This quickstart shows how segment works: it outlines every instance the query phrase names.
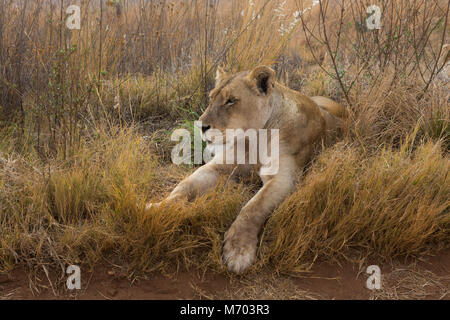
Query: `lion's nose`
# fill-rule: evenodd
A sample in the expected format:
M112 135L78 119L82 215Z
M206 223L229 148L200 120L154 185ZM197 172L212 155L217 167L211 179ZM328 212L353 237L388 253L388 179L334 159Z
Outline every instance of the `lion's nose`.
M203 125L202 123L201 129L203 134L205 134L207 130L208 130L212 127L209 125Z

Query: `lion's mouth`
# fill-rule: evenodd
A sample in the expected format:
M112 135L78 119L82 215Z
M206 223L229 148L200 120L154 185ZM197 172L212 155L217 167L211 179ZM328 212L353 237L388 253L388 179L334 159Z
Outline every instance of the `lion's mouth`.
M220 134L211 134L211 132L206 131L202 136L203 139L206 143L206 148L211 155L214 156L218 154L223 152L226 145L226 137Z
M223 135L219 133L218 135L217 130L211 130L211 129L207 131L203 133L202 132L202 137L203 141L205 141L207 145L219 145L223 144L224 137Z

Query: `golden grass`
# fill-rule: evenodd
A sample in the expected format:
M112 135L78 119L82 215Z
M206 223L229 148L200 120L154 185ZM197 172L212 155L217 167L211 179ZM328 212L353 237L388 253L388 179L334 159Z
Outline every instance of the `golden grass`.
M412 153L406 146L398 151L384 149L374 156L366 157L360 148L338 146L327 151L319 157L318 162L312 168L299 188L275 213L269 221L264 235L268 243L268 251L262 255L273 262L279 271L299 271L309 267L311 262L320 257L329 259L338 257L358 261L368 255L375 255L386 258L391 258L396 256L423 253L430 245L447 246L450 239L449 193L450 187L448 172L450 167L449 158L443 157L438 144L429 143L421 146Z
M190 170L163 165L140 136L131 129L114 131L98 131L70 163L53 163L46 166L34 166L20 159L13 161L3 161L0 167L2 198L0 202L2 232L0 258L1 270L5 271L24 263L30 266L80 263L91 266L113 259L136 271L159 271L170 272L195 266L223 272L221 253L223 235L242 206L253 192L248 186L227 184L226 178L218 189L188 205L181 204L153 210L146 215L141 208L148 199L160 200L165 193ZM385 149L372 156L366 156L361 148L341 144L324 152L310 168L299 188L270 218L264 231L260 249L260 258L253 271L270 266L280 272L304 272L317 259L354 259L374 255L384 258L424 253L432 247L446 247L450 242L449 192L449 159L443 155L439 143L429 143L419 146L414 152L405 142L399 150Z
M187 172L175 167L161 167L143 139L131 129L113 131L98 131L80 151L70 163L52 163L47 166L33 167L19 158L14 161L3 161L0 167L1 187L3 196L1 200L1 269L6 270L21 262L27 262L31 265L51 262L59 264L71 261L91 264L115 251L122 252L119 257L124 258L142 270L160 269L169 265L173 258L185 260L188 266L191 260L200 261L190 256L195 250L209 245L208 239L215 241L216 251L211 254L220 259L220 242L218 230L224 231L241 203L243 195L236 196L230 187L224 188L222 193L212 194L207 202L200 200L187 208L173 207L146 215L135 204L145 202L150 197L158 198Z

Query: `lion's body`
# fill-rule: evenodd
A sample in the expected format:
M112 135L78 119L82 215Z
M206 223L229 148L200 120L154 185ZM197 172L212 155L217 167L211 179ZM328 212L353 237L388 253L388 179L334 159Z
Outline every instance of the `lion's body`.
M255 261L258 234L266 218L288 195L294 187L296 172L304 167L311 157L314 147L319 141L333 135L342 125L342 119L346 117L346 110L339 104L325 97L316 97L310 98L275 82L273 70L264 66L255 68L252 72L243 72L233 75L228 75L221 70L218 71L216 87L210 94L211 103L200 119L205 135L213 129L223 132L227 129L268 129L279 129L279 154L276 173L266 175L264 169L272 164L258 162L254 165L244 164L225 164L220 154L180 183L165 201L169 202L189 199L214 187L221 174L241 174L255 168L258 172L264 184L263 188L242 208L241 212L226 234L223 256L225 262L231 271L239 273L247 269ZM215 136L211 135L211 143L215 142ZM269 142L267 147L270 153Z

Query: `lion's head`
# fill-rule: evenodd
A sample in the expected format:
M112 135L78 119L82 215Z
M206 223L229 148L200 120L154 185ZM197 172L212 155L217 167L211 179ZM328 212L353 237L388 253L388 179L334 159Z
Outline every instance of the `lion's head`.
M273 91L275 80L275 72L270 68L266 66L260 66L250 71L246 71L231 75L225 72L222 68L218 67L216 78L216 86L210 93L210 102L206 110L200 118L202 128L202 133L206 136L206 140L213 143L219 142L214 140L216 135L212 131L219 132L224 135L226 129L260 129L264 127L270 115L269 105L268 101Z

